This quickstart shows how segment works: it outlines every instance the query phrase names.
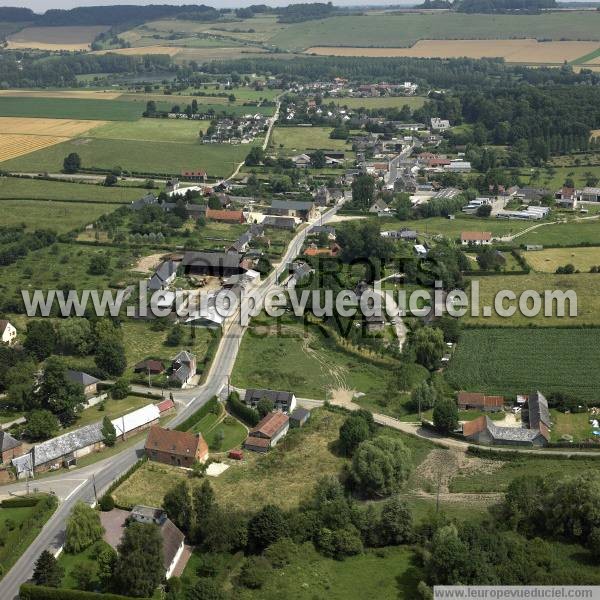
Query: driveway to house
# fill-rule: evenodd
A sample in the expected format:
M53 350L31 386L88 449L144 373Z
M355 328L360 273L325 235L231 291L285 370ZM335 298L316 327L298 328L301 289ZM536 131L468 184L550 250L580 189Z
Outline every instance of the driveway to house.
M384 306L387 315L391 317L391 321L395 328L396 334L398 341L399 351L402 352L407 336L407 328L401 317L401 310L395 301L393 292L390 290L384 290L377 287L379 285L385 280L401 274L395 274L375 282L374 290L382 299Z
M92 505L113 482L125 473L143 456L145 441L141 441L117 454L88 466L44 478L39 483L54 491L62 501L53 515L48 521L38 536L0 582L0 600L12 600L17 598L20 585L31 578L34 564L43 549L58 552L64 543L66 521L75 503L80 500ZM186 405L167 424L171 429L192 415L214 396L218 396L221 390L229 381L246 327L239 323L239 319L233 317L227 320L220 343L210 367L205 384L196 389L178 390L173 397L181 400ZM269 291L276 286L279 276L288 263L298 255L309 231L314 225L329 222L343 204L343 200L309 224L294 237L280 263L265 279L259 287L259 299L263 300ZM2 488L5 493L23 493L27 491L26 482L19 482Z

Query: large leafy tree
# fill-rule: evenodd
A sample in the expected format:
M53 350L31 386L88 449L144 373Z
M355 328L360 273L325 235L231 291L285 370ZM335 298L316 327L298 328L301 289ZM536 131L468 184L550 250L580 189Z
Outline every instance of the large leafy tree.
M354 453L351 469L353 479L357 486L365 495L373 497L387 496L398 492L408 477L411 470L410 452L399 439L383 435L374 439L362 442Z
M372 176L366 174L355 177L352 183L352 202L356 207L367 210L373 201L375 193L375 182Z
M385 502L382 508L380 524L380 542L384 545L395 545L407 543L411 540L413 528L411 512L406 502L398 496L394 496Z
M118 547L118 557L114 567L112 587L116 594L125 591L133 597L151 597L164 576L162 539L158 527L152 524L133 523L126 528L121 542Z
M417 362L427 368L431 370L437 369L444 354L445 348L443 333L440 329L433 327L422 327L415 332L414 339L414 345Z
M248 542L251 549L255 552L260 552L270 545L286 535L287 529L286 519L281 509L274 505L266 505L251 519L248 525Z
M339 449L347 456L351 456L360 443L370 438L371 434L368 423L359 415L350 415L339 428Z
M115 445L116 439L116 430L112 422L108 416L104 416L102 423L101 433L103 437L103 441L106 446L111 447Z
M54 352L56 343L56 337L53 323L47 320L43 319L42 320L30 321L27 326L26 337L24 344L24 348L38 360L44 360Z
M171 488L165 495L163 501L163 507L169 517L181 531L187 534L191 530L193 519L192 502L189 487L186 481L182 481Z
M455 400L451 398L441 398L437 400L433 409L433 422L435 427L440 431L446 433L455 430L458 426L458 409Z
M74 422L77 414L85 400L82 386L68 380L66 376L66 366L62 360L56 357L50 357L46 362L39 388L38 394L41 406L57 415L63 425L68 425Z
M215 505L215 495L209 480L205 479L200 486L196 487L193 492L194 526L194 536L196 543L201 543L204 535L205 528L205 524L209 516Z
M70 553L78 553L89 547L94 543L102 538L104 530L100 520L100 516L99 512L93 509L88 505L82 502L78 502L74 507L72 512L67 522L66 533L65 550Z

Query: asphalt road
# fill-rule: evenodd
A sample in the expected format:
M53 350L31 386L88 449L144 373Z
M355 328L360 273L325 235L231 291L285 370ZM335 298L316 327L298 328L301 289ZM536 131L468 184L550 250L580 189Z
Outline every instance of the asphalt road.
M63 544L67 519L76 501L82 501L92 504L109 486L132 466L143 454L143 442L116 455L80 469L76 469L45 478L37 482L29 482L41 490L54 490L60 501L59 507L34 541L0 582L0 600L12 600L17 598L20 585L31 578L34 564L43 550L57 551ZM226 325L223 337L208 374L205 384L197 389L196 393L168 424L169 428L176 426L200 408L213 396L217 395L230 378L246 327L241 326L233 317ZM341 205L336 205L295 236L278 266L260 285L260 294L264 297L276 284L279 273L298 255L308 232L313 225L326 223L334 216ZM2 488L2 492L25 491L26 483L16 483ZM184 390L188 398L190 390Z

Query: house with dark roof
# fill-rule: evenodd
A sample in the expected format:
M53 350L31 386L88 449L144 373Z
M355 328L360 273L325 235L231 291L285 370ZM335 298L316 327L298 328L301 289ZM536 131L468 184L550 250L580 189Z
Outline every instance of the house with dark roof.
M298 427L302 427L308 420L310 416L310 410L301 407L297 407L289 416L290 420L290 427L294 428Z
M0 429L0 438L1 464L5 464L9 462L13 459L19 457L23 454L23 446L22 442L16 439L8 433Z
M134 211L138 211L148 206L157 205L158 203L158 198L152 194L149 193L137 200L132 202L130 205L130 209Z
M317 217L318 215L318 211L314 203L309 201L283 200L274 199L271 204L270 213L271 213L277 216L284 216L300 218L304 221L308 221Z
M179 267L179 262L168 260L161 263L149 281L148 288L152 291L162 290L166 288L175 280L178 267Z
M261 399L265 398L273 403L274 410L288 413L293 411L296 406L296 397L292 392L284 391L278 391L267 389L253 389L251 388L246 390L243 401L249 407L255 408Z
M200 433L182 432L163 428L156 425L150 428L145 444L145 451L148 459L170 465L191 468L195 462L206 462L209 453L208 445Z
M151 359L147 359L137 363L134 367L134 373L142 373L146 374L155 375L162 373L165 369L162 361L158 360Z
M197 367L195 355L185 350L178 353L172 360L172 368L171 379L172 379L178 382L183 386L191 382L191 381L196 374Z
M72 370L68 369L66 373L66 378L73 383L75 383L82 386L86 397L97 394L97 384L100 383L100 380L84 372Z
M268 215L263 220L261 224L264 228L282 229L292 231L296 230L297 224L295 217L272 216Z
M205 275L219 277L226 277L237 274L241 274L246 270L241 265L242 255L235 252L222 253L224 252L195 252L191 251L185 253L182 263L186 274L195 275Z
M248 250L249 245L253 238L252 230L248 230L241 235L228 249L228 251L243 254Z
M258 452L266 452L277 444L280 439L286 435L289 429L289 417L285 414L281 412L271 412L266 415L249 433L248 437L244 443L246 449Z

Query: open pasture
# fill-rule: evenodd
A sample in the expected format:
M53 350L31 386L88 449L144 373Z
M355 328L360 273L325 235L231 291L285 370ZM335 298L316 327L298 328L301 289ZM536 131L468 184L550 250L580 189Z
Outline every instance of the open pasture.
M51 97L22 97L0 96L0 117L42 118L49 119L66 119L88 121L100 120L113 121L133 120L139 118L141 114L136 105L129 102L114 100L108 101L104 99L89 99L69 97L65 98Z
M121 97L121 92L86 90L30 90L12 89L10 90L0 90L0 97L15 97L24 98L28 97L37 98L64 98L87 99L94 99L113 100Z
M97 128L89 133L90 137L105 139L112 139L135 140L152 142L159 141L164 142L197 143L199 139L199 131L206 131L210 124L210 121L193 121L182 119L142 119L130 123L118 122L108 123Z
M446 380L457 389L497 394L513 397L517 394L525 394L537 389L544 393L561 392L589 402L600 402L600 374L597 368L600 358L600 329L541 328L537 329L523 328L489 329L483 328L464 331L446 371Z
M426 39L418 41L414 46L407 48L396 48L316 47L310 48L305 52L320 55L376 57L456 58L465 57L478 59L500 57L511 63L551 64L573 61L598 49L598 42L580 41L563 41L539 42L534 39L510 39L482 40L472 39L450 40L438 40Z
M21 49L25 48L56 51L64 50L71 51L75 51L88 50L95 37L108 29L106 26L67 26L63 27L27 27L20 31L9 36L7 40L9 49Z
M568 264L572 264L576 270L583 272L589 272L591 267L600 265L600 248L596 247L581 247L579 248L551 248L540 251L531 251L523 253L527 262L534 270L539 272L554 273L558 267Z
M318 149L336 151L351 151L351 148L345 140L333 139L329 137L332 129L328 127L276 127L273 133L272 143L274 147L282 150L287 154L295 154L311 152Z

